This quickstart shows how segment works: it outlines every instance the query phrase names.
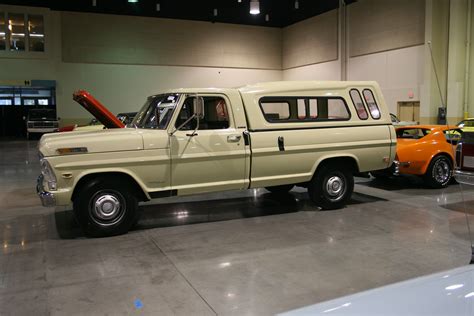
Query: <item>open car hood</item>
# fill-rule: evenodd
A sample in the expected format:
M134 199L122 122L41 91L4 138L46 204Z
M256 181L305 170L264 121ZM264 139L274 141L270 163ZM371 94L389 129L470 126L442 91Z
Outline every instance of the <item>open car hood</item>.
M79 90L73 93L73 99L85 108L89 112L102 124L107 128L122 128L126 126L112 113L89 93L84 90Z

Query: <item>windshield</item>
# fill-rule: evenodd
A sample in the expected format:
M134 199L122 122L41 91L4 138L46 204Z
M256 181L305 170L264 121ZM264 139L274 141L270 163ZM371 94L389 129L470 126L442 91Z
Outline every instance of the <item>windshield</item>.
M470 120L464 120L459 123L458 122L458 126L462 128L465 127L474 127L474 119Z
M37 109L39 110L30 110L29 113L29 119L32 120L56 120L56 117L55 112L56 111L47 109L41 110Z
M158 129L166 129L171 118L173 114L177 104L180 96L179 94L162 94L164 95L159 95L148 98L145 104L142 108L138 113L132 123L135 127L139 128Z

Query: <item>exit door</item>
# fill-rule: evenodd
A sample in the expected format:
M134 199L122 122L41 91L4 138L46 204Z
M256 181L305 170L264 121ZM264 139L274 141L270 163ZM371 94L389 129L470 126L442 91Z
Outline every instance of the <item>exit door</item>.
M420 120L420 102L418 101L413 101L409 102L398 102L398 108L397 115L400 121L408 121L419 122Z

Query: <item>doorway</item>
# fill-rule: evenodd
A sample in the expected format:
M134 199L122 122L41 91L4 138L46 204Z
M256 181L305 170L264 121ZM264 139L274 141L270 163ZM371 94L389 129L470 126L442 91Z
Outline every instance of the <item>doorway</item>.
M15 138L26 137L26 118L30 109L39 108L46 108L56 110L55 93L55 87L44 87L38 86L34 87L0 86L0 137Z
M400 121L420 122L420 101L411 101L407 102L405 101L403 102L398 102L398 104L397 115Z

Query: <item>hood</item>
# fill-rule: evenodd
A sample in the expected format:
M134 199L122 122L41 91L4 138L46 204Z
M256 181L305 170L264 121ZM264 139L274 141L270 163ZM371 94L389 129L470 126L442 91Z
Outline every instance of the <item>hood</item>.
M46 157L61 155L58 149L72 150L69 154L84 154L112 152L116 152L120 156L120 152L147 149L161 149L169 147L169 137L166 131L150 130L127 128L121 129L105 129L97 131L74 131L66 133L60 133L44 134L39 143L39 151Z
M56 156L60 155L59 149L65 149L72 150L76 153L90 153L113 152L139 150L143 149L143 139L139 130L135 129L110 129L107 130L80 132L56 133L43 135L39 143L39 150L45 157L52 156Z
M126 126L112 113L103 105L90 94L84 90L78 90L73 95L73 99L77 102L93 115L97 120L107 128L122 128Z

